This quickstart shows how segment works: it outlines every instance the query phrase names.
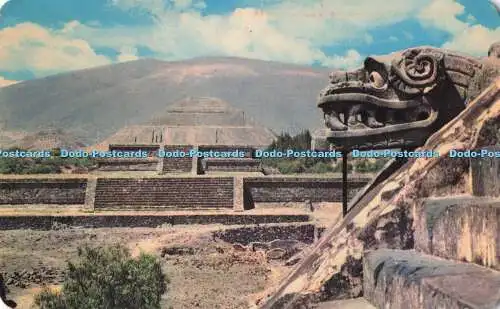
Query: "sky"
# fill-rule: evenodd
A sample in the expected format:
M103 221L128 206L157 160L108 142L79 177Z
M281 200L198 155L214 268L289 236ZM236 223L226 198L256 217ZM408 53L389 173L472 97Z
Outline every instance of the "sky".
M500 16L488 0L9 0L0 0L0 85L76 70L145 58L155 58L168 61L211 56L229 56L344 69L359 66L366 56L385 54L413 46L428 45L451 49L483 57L493 42L500 41Z

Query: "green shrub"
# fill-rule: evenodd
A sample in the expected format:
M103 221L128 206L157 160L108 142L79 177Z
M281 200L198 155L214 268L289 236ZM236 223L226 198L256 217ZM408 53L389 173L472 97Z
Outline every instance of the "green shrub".
M0 174L44 174L61 173L64 166L73 166L79 168L90 168L95 166L95 161L88 158L63 158L56 156L46 158L0 158ZM56 153L54 150L52 154Z
M68 263L68 269L62 289L59 293L45 288L35 299L35 304L41 309L156 309L160 309L161 296L166 292L168 281L162 271L159 261L152 255L142 254L137 258L132 258L128 250L121 246L91 248L86 246L78 252L79 260L76 264Z
M261 162L263 166L273 167L278 169L281 173L285 174L308 173L321 173L330 172L334 169L330 166L334 159L330 158L263 158ZM288 133L283 133L276 138L269 146L266 150L270 151L273 150L285 151L289 149L304 151L311 149L312 136L308 130L305 130L294 136L293 136Z
M333 166L324 162L318 162L312 166L309 168L308 168L307 172L312 173L324 173L333 172L334 170Z
M362 173L370 173L377 172L382 169L385 164L387 163L388 159L382 158L378 159L377 159L372 162L366 159L361 159L355 162L354 164L357 172Z

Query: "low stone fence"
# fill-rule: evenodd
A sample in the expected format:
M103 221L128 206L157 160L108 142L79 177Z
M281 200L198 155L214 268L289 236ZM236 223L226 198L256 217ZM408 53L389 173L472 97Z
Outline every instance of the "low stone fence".
M336 178L289 177L264 176L262 177L246 177L243 179L244 193L244 209L254 208L259 203L288 203L293 202L302 203L307 201L314 202L342 202L342 179ZM348 198L350 199L369 182L369 178L358 178L349 180L348 189L349 189Z
M189 224L200 225L216 224L229 225L260 225L265 224L304 223L310 220L309 216L305 215L258 215L236 214L200 214L178 215L159 215L155 214L147 215L118 215L90 214L88 215L69 216L59 215L48 215L28 216L22 215L14 216L0 216L0 231L5 230L25 229L46 230L51 230L68 228L72 227L81 228L109 228L134 227L155 228L164 226L185 225Z
M195 163L196 165L196 160L186 155L185 157L167 157L161 158L162 162L162 169L161 169L163 173L182 173L191 172ZM167 153L175 154L175 152L183 152L186 154L194 147L190 145L170 145L164 147L163 150Z
M98 178L95 191L94 206L95 209L122 209L131 208L135 209L148 208L170 208L174 209L205 208L233 208L233 177L163 177L159 178Z
M251 158L207 158L202 160L203 169L205 173L216 172L261 172L261 164L260 160Z
M342 192L341 179L336 178L269 176L255 177L235 176L225 177L215 176L211 177L203 176L173 177L115 178L93 176L89 178L13 178L0 180L0 205L45 204L80 205L88 210L165 209L232 209L240 211L257 207L264 204L274 204L272 206L285 206L289 203L303 203L307 201L314 203L332 202L337 203L342 202ZM366 184L369 179L359 178L349 180L349 199Z
M103 171L156 171L159 161L158 159L150 158L141 159L143 158L138 158L122 159L114 158L112 159L99 159L97 162L98 166L98 170Z
M50 204L73 205L84 204L87 183L87 179L30 179L0 179L0 204L14 205L25 204Z

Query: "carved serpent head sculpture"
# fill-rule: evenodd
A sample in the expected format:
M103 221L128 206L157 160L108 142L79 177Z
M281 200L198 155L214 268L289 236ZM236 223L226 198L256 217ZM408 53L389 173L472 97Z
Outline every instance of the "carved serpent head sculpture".
M423 145L430 135L459 114L465 108L467 103L476 96L500 74L500 63L495 53L490 52L490 57L476 58L432 47L420 47L408 49L385 57L369 57L365 59L363 68L349 72L337 71L330 74L330 84L320 93L318 107L323 110L325 125L330 129L326 138L337 148L379 149L388 148L413 148Z

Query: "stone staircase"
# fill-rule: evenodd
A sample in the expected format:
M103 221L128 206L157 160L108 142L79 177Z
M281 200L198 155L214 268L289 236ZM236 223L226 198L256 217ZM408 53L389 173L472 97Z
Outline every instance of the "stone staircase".
M349 300L324 302L310 306L314 308L329 309L341 308L346 309L403 309L418 308L429 309L442 308L495 309L500 307L500 271L499 259L500 245L500 199L465 196L457 196L448 198L426 199L421 205L423 210L416 216L415 243L415 250L378 249L366 251L363 257L362 270L363 274L362 281L363 297Z
M204 158L202 161L203 169L205 173L216 172L262 172L260 159L248 158Z
M170 178L141 178L137 179L123 178L99 178L97 181L94 205L95 209L142 209L146 208L163 209L174 209L233 208L233 177L174 177Z
M474 158L450 158L447 154L451 149L470 150L486 149L500 152L500 136L490 133L500 131L500 79L479 97L460 115L432 136L423 148L437 151L442 155L437 158L423 158L410 160L388 178L363 196L343 220L332 225L311 251L274 291L268 291L268 297L258 304L260 309L287 309L310 308L333 309L500 309L500 166L496 157Z
M183 157L167 158L161 158L162 162L161 173L182 173L191 172L192 167L193 163L193 158L189 156ZM170 146L166 145L164 148L165 152L169 152L182 151L188 153L192 146L186 145L178 145Z

